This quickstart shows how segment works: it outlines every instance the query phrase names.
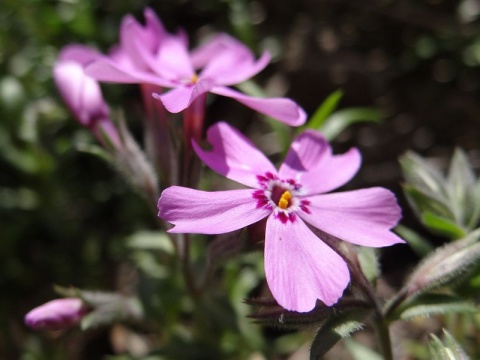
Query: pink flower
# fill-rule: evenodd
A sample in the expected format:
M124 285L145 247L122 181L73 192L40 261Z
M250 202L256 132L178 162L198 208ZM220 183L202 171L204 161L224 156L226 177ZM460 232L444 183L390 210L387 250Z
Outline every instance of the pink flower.
M313 131L306 131L296 138L279 170L240 133L224 123L217 123L208 130L207 137L213 148L210 152L203 150L194 142L194 148L200 158L216 172L253 189L208 192L173 186L163 191L158 203L160 217L175 225L169 232L215 234L233 231L267 218L265 240L265 269L267 282L277 302L286 309L305 313L315 307L318 298L329 307L337 302L349 282L349 271L343 259L312 232L306 223L336 237L354 244L373 247L381 247L405 242L389 230L400 220L401 213L394 196L390 191L379 187L338 193L324 194L349 182L359 169L361 158L358 150L352 149L342 155L333 155L330 147L321 134Z
M117 148L122 144L116 129L109 116L109 109L103 98L101 90L98 82L84 73L83 65L94 57L94 51L90 54L84 51L85 47L75 45L65 47L61 52L57 61L54 66L54 76L55 82L64 100L73 114L82 125L90 129L101 142L103 142L105 135Z
M144 28L131 16L124 17L120 31L120 45L109 55L96 58L86 69L87 74L101 81L120 83L141 83L152 84L171 89L168 93L153 95L162 102L168 111L175 113L185 110L199 96L208 92L232 98L257 111L294 126L302 125L306 119L306 114L295 102L286 98L274 98L266 99L251 97L227 87L238 84L254 76L266 67L271 59L268 53L264 53L259 60L255 60L254 54L243 44L225 34L219 35L189 53L187 39L183 31L173 34L166 32L163 26L152 10L147 8L145 12L146 24Z
M88 312L87 308L81 300L76 298L64 298L50 301L30 311L25 317L25 323L31 328L35 330L57 330L69 328L79 323L83 316Z

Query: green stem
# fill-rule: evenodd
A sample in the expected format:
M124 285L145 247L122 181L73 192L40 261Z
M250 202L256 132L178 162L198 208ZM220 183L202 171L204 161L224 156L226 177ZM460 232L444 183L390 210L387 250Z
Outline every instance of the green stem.
M384 318L389 319L391 318L394 312L404 301L407 297L408 293L406 288L404 288L398 292L392 300L386 305L384 310L383 313Z
M375 324L377 332L381 350L385 360L393 360L392 346L391 341L389 327L387 321L380 314L375 315Z
M192 270L190 259L190 241L189 234L178 234L178 238L179 244L178 243L179 255L181 264L182 272L187 290L193 300L198 299L200 294L198 288L196 284L194 273Z
M389 329L389 323L383 313L381 305L370 283L366 278L362 270L357 256L355 252L349 251L349 256L343 256L350 269L351 275L360 289L375 307L375 317L374 322L377 332L381 350L385 360L393 360L392 346Z

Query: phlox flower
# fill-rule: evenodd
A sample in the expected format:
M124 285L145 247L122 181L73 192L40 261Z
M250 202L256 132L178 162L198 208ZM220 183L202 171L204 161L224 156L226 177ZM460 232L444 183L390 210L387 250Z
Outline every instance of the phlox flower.
M55 82L62 97L73 114L80 124L90 129L102 143L105 136L117 148L121 146L121 141L117 131L109 116L109 108L104 100L99 83L96 80L85 74L83 66L86 62L90 61L94 53L90 54L80 51L83 47L75 46L66 46L60 53L54 67L53 73Z
M306 119L305 112L292 100L285 98L271 98L267 99L248 96L229 87L246 81L264 69L270 61L270 55L266 52L257 60L249 48L235 39L225 34L215 36L196 49L189 51L188 39L182 30L174 34L167 32L158 18L152 10L147 8L144 13L146 20L145 26L140 25L131 15L126 16L122 22L120 32L120 44L114 48L108 56L97 56L86 68L86 73L98 80L117 83L131 83L150 84L171 90L162 94L153 94L157 99L161 101L167 110L175 114L186 109L200 96L209 92L215 94L232 98L255 110L293 126L302 125Z
M50 301L28 312L25 317L25 323L31 328L35 330L55 330L66 329L79 323L88 310L82 300L75 298L63 298Z
M168 232L215 234L230 232L242 228L266 218L265 246L264 253L266 279L274 297L281 306L288 310L307 312L314 308L318 299L328 306L335 304L342 295L351 278L344 260L311 231L308 224L340 239L354 244L373 247L381 247L404 242L390 230L399 221L401 214L394 195L389 191L381 187L325 194L347 183L358 171L362 159L357 149L353 148L341 155L333 155L331 148L320 133L306 130L294 140L284 162L277 171L273 164L243 135L225 123L217 123L208 129L207 138L212 146L211 150L204 150L194 142L194 149L203 162L216 172L250 188L236 190L209 192L174 186L165 189L158 202L159 216L174 225Z

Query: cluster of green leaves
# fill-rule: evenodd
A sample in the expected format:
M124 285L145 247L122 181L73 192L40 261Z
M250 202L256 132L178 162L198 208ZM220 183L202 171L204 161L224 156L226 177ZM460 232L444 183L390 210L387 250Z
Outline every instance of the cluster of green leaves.
M411 206L424 226L432 232L445 236L453 240L461 238L477 227L480 221L480 181L475 175L465 153L460 149L456 149L449 168L447 176L443 175L436 167L416 154L410 152L403 156L400 161L406 181L403 186L405 194Z
M478 264L480 259L480 179L476 176L465 152L458 148L454 153L446 174L429 161L411 152L404 155L400 160L406 182L403 186L405 194L411 206L423 225L433 234L444 236L451 242L432 252L431 243L410 229L404 227L399 230L415 251L424 258L411 276L400 297L406 295L404 301L396 310L402 319L406 318L439 314L444 315L443 319L446 324L462 321L470 324L469 326L457 327L456 336L469 350L474 358L479 355L477 346L470 346L466 340L474 332L480 331L480 327L474 315L478 312L477 298L479 293L480 268ZM468 359L460 347L455 345L453 338L447 332L445 345L434 336L430 348L435 359Z
M440 316L444 323L448 323L448 319L469 318L473 328L479 330L474 314L478 312L477 298L479 293L478 285L480 250L479 208L480 184L464 152L458 148L454 154L446 177L431 163L412 153L407 153L401 160L405 178L404 191L411 205L422 222L432 233L444 235L450 238L450 242L434 251L431 244L410 229L402 227L400 231L423 258L411 273L402 289L383 306L375 310L374 304L362 309L362 303L350 303L352 307L346 307L345 297L339 304L334 306L335 312L324 314L323 319L318 319L320 325L311 349L311 359L319 359L336 343L341 339L346 340L345 344L355 359L372 359L381 357L370 349L366 349L349 338L351 334L362 328L373 319L387 332L390 324L395 321L408 321L431 316ZM469 359L463 348L446 332L444 344L433 334L430 346L431 358L442 359ZM357 255L363 275L373 285L380 274L374 252L370 249L362 249ZM469 334L460 331L457 335L464 343ZM356 269L351 262L350 267L354 287ZM470 349L474 357L478 355L476 349ZM348 257L353 255L347 251L344 255Z

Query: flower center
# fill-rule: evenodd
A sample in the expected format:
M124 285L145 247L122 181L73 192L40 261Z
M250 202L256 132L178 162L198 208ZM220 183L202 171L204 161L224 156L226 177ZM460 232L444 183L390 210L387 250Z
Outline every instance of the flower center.
M191 79L192 84L196 84L197 83L199 79L197 74L193 74L192 78Z
M265 208L273 211L274 217L278 219L283 223L296 221L297 213L302 212L310 214L310 201L301 196L301 185L292 179L281 179L277 176L269 172L262 175L257 176L260 189L253 192L253 197L257 202L257 208Z
M290 206L290 202L292 198L292 197L291 193L287 190L288 191L284 191L280 198L278 202L278 206L282 209L286 209Z

